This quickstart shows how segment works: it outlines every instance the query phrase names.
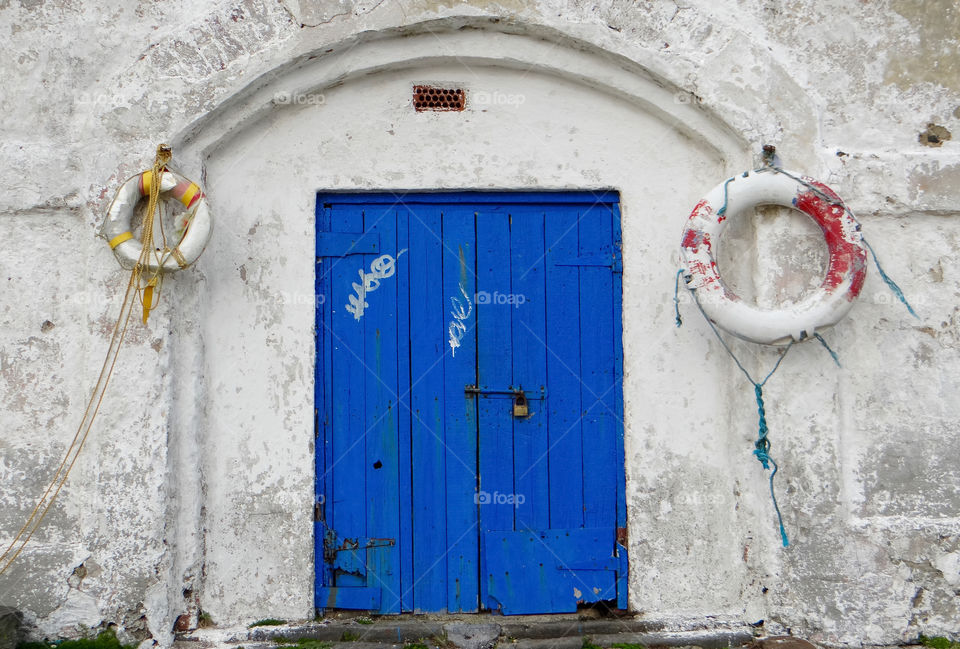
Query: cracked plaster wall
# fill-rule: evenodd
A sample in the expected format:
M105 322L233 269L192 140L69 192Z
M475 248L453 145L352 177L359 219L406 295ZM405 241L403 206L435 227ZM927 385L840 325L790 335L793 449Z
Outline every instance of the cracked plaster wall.
M650 399L643 415L628 415L631 606L649 617L685 623L713 614L834 643L891 643L916 637L957 633L960 481L952 459L958 457L958 260L959 141L942 136L960 130L959 13L953 2L743 1L386 1L104 2L8 0L0 2L0 42L8 56L1 65L0 232L7 244L0 260L0 541L10 538L33 505L70 438L104 352L125 278L95 233L117 184L147 165L157 142L187 137L205 116L251 87L268 86L292 62L425 23L440 31L476 24L607 52L612 66L635 65L676 88L677 106L693 104L727 126L752 151L774 142L785 163L830 183L861 217L871 242L922 316L918 322L907 316L871 270L862 298L829 338L844 367L833 367L819 347L799 347L768 387L768 413L781 472L778 489L795 547L778 549L761 471L748 454L754 431L752 393L694 315L640 366L627 353L628 400ZM189 311L230 270L253 292L267 270L241 260L219 260L208 253L193 270L172 280L148 327L133 326L95 433L49 518L14 569L0 578L0 603L24 609L34 635L69 635L112 622L126 640L166 643L181 612L194 624L199 605L224 612L224 622L246 622L278 613L256 566L263 561L253 539L243 546L249 602L217 590L205 573L228 545L209 545L211 536L268 519L302 541L306 513L297 497L309 480L254 474L246 490L223 490L232 469L209 450L228 442L209 417L226 404L206 349L230 353L216 323ZM739 267L737 281L753 286L761 303L802 286L818 264L811 252L795 264ZM757 253L782 259L786 240L811 238L803 223L773 225L762 214L730 240ZM673 250L663 253L663 273L624 275L625 288L657 305L646 314L651 331L673 326L667 286ZM312 391L308 364L276 379L288 390L262 398L262 408L283 422L297 398ZM677 205L689 205L722 178L709 168L677 190ZM251 247L284 230L282 216L274 214L236 236ZM251 292L258 319L284 330L283 312ZM308 614L309 594L298 593L287 614ZM264 567L284 576L296 568L283 558ZM679 231L684 214L670 212L662 231ZM678 357L696 363L695 391ZM709 422L685 425L686 416L716 412ZM199 174L202 156L188 162L187 174ZM769 365L774 355L761 351L754 367ZM255 349L253 336L231 351Z

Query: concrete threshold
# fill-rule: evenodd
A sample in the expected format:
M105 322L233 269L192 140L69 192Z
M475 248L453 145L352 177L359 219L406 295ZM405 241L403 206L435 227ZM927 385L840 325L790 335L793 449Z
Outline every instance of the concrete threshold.
M632 617L585 619L574 616L409 616L349 619L330 619L313 622L248 628L209 628L178 634L174 649L271 649L298 644L304 649L324 649L328 646L343 649L426 647L441 649L491 649L495 647L521 649L581 649L589 639L594 646L608 648L615 644L651 647L700 647L704 649L743 647L754 641L754 635L746 625L732 625L706 620L702 627L678 629L674 625Z

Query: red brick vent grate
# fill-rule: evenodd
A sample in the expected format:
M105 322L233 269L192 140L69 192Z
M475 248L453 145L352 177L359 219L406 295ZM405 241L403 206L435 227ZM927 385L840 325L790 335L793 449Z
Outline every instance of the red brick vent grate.
M463 111L465 107L465 93L463 89L455 88L442 88L416 84L413 88L413 105L417 112L432 111Z

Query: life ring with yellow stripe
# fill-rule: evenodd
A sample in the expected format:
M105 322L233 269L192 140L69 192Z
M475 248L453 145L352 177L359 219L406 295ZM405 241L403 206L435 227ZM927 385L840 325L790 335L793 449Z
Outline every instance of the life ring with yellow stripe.
M172 272L187 268L199 258L208 243L212 230L212 218L202 189L196 184L177 173L166 169L160 175L160 200L178 200L186 209L177 218L176 230L180 237L178 242L172 247L157 248L142 270L153 272ZM132 269L140 259L143 245L131 232L131 223L135 207L140 199L149 195L154 172L148 170L129 178L119 189L109 209L100 234L106 239L123 268Z

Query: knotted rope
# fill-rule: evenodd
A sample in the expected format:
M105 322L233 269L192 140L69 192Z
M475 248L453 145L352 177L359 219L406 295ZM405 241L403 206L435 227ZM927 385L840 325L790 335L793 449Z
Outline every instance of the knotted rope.
M165 256L174 253L167 247L166 237L161 219L157 219L160 226L163 247L162 254L158 256L153 244L155 215L158 209L162 175L173 154L169 146L161 144L158 148L152 169L148 203L142 226L142 248L138 263L134 266L133 273L136 283L139 300L142 306L142 320L145 325L150 313L155 306L154 297L159 297L163 276L161 270ZM156 270L146 278L144 271L149 268L151 256L157 259Z
M777 515L780 533L783 547L789 547L789 542L785 529L781 512L777 502L774 486L774 478L778 470L778 465L769 454L771 443L768 437L768 428L766 423L762 389L762 384L754 383L755 395L758 409L759 425L759 430L753 453L760 462L765 470L769 470L772 463L773 469L769 477L769 485L772 502Z
M705 319L727 353L732 358L739 369L753 386L757 405L758 421L758 437L754 444L754 454L765 470L769 470L772 463L773 468L769 478L769 486L771 498L777 517L783 547L788 547L789 543L780 509L775 495L774 479L779 469L778 465L769 454L770 449L772 444L768 436L769 430L767 426L763 396L763 387L777 370L789 351L796 342L791 340L772 368L767 374L762 381L756 381L746 369L723 338L714 324L706 315L697 303Z
M758 436L755 442L753 453L766 471L772 469L769 478L769 486L771 498L777 517L783 547L789 547L789 542L783 521L783 517L776 498L774 480L779 468L769 452L772 444L768 436L769 430L766 419L765 406L763 398L763 387L776 371L796 341L791 340L775 364L761 382L756 381L735 355L714 324L705 313L697 300L693 289L688 289L694 297L694 301L709 326L728 354L753 387L757 405L758 421ZM679 309L679 285L683 270L676 273L674 298L675 312L675 321L677 328L683 324ZM814 336L828 352L836 363L840 366L838 356L829 346L820 334L815 332Z

